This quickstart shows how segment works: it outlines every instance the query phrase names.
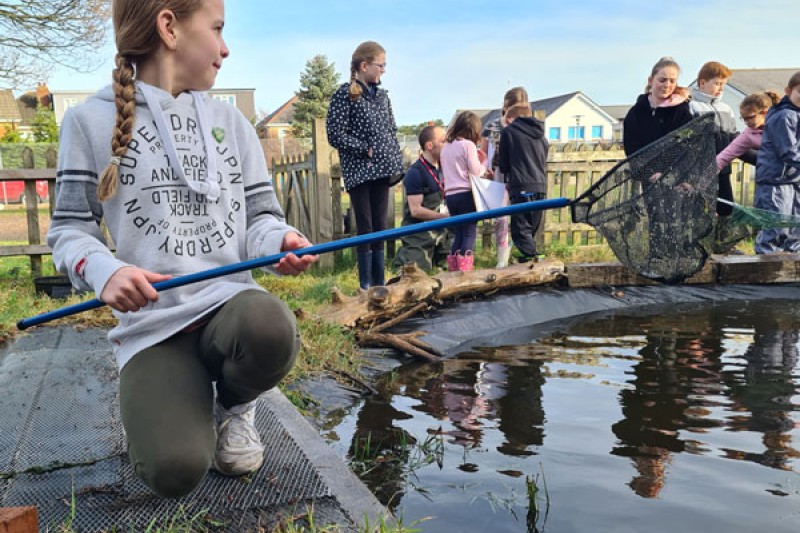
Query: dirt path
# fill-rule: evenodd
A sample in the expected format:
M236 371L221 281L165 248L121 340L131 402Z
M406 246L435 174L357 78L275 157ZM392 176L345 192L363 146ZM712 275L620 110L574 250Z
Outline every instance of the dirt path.
M9 243L13 242L28 243L28 230L26 214L23 208L12 205L4 206L0 210L0 243ZM49 226L50 219L49 215L40 213L39 217L39 221L41 233L41 242L44 243L47 230Z

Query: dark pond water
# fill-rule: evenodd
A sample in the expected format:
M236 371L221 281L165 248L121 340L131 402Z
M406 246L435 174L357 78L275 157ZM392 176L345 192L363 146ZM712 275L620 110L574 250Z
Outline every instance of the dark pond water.
M799 532L800 524L800 366L798 362L800 307L795 301L771 301L656 307L595 315L539 326L525 345L479 348L437 365L403 365L380 383L381 396L370 398L330 424L327 438L358 468L366 472L362 479L408 524L425 517L433 517L418 526L425 532L584 531Z

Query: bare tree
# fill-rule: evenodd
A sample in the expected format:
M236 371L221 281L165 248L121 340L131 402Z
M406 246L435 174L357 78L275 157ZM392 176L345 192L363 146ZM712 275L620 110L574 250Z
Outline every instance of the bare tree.
M109 26L110 0L0 0L0 87L17 87L45 79L47 71L55 65L64 66L84 72L96 67L100 60L91 53L104 44Z

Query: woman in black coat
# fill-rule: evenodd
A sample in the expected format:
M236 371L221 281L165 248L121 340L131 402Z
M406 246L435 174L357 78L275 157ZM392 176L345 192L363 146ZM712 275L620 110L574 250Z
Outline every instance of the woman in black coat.
M385 50L377 43L370 41L360 44L353 54L351 62L351 80L340 87L332 97L327 116L326 126L329 143L339 151L340 160L345 189L350 194L351 206L355 216L357 234L361 235L387 229L387 220L390 179L402 173L402 156L396 136L397 129L387 91L379 87L381 77L386 67ZM384 284L384 265L385 259L383 243L374 243L370 245L360 245L357 249L359 284L362 289Z
M653 157L645 156L631 159L629 163L632 174L642 187L642 199L647 217L647 249L633 246L635 263L644 263L639 273L655 279L665 279L670 277L676 254L693 254L695 251L685 251L672 230L681 211L674 200L674 189L668 169L659 169ZM692 120L686 89L678 86L677 81L680 71L678 64L671 57L663 57L653 66L644 94L639 96L636 103L629 111L624 120L623 138L624 150L628 157ZM620 236L621 240L642 238L641 234Z
M649 144L689 122L692 118L685 90L676 84L681 69L671 57L663 57L654 65L644 93L639 96L636 103L629 111L624 119L623 140L625 154L629 156Z

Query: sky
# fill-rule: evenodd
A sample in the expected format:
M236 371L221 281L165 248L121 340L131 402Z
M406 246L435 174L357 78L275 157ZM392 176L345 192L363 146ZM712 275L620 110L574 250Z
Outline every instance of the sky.
M800 29L797 23L797 0L675 0L651 3L644 0L506 0L502 2L463 0L348 1L326 0L227 0L224 36L231 51L217 78L216 88L254 88L258 112L268 113L277 109L299 89L299 80L308 60L320 53L334 63L343 83L349 76L349 63L353 50L361 41L376 40L387 50L383 87L388 90L398 126L440 119L448 122L457 109L500 108L505 90L522 85L534 100L580 91L600 105L632 104L642 91L653 64L662 56L673 56L682 67L681 84L688 85L706 60L717 60L731 68L800 68ZM99 88L109 83L114 49L112 39L98 54L99 69L84 75L65 68L54 70L48 83L51 90L82 90Z

